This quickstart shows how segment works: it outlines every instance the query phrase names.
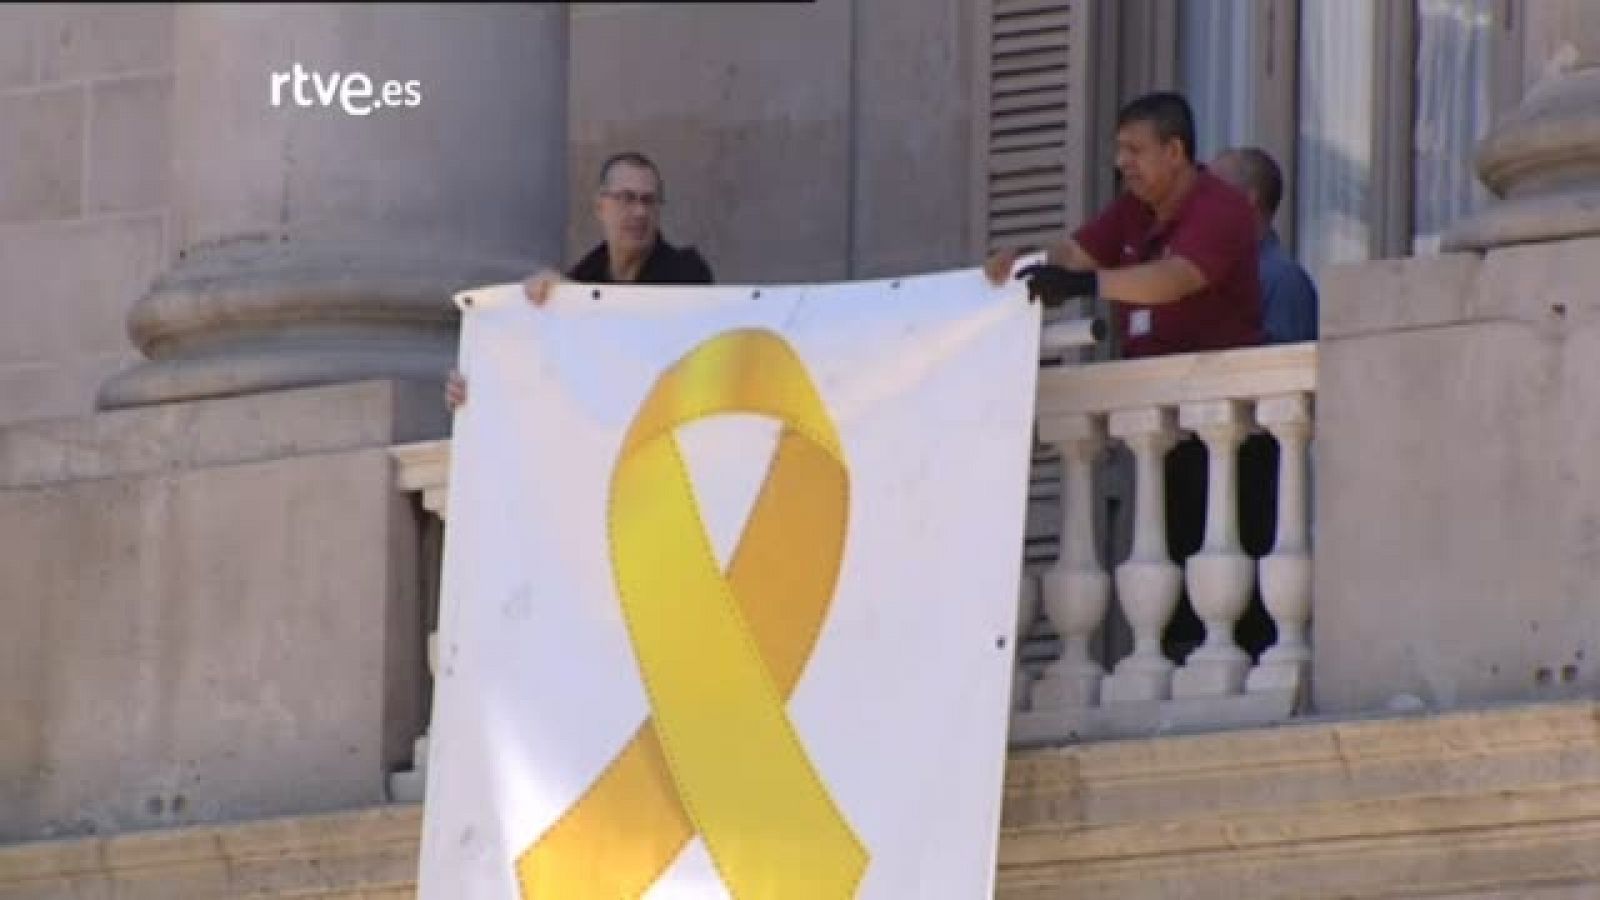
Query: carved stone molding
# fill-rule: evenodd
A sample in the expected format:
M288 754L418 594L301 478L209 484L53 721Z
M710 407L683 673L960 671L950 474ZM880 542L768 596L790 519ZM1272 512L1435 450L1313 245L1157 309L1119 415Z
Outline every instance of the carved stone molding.
M1564 71L1559 66L1531 89L1519 107L1492 130L1479 147L1476 164L1481 179L1500 200L1455 224L1443 238L1444 251L1481 251L1503 245L1567 239L1600 234L1600 67Z

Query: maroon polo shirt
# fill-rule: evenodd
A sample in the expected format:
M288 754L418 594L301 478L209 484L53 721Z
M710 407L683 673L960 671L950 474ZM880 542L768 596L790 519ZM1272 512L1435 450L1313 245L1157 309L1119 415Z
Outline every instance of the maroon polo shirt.
M1207 280L1207 286L1174 302L1150 307L1114 302L1114 322L1123 342L1123 355L1128 358L1225 349L1260 344L1263 340L1257 242L1253 212L1244 194L1201 168L1171 221L1157 222L1152 209L1128 192L1121 195L1092 220L1073 233L1074 240L1104 268L1117 268L1179 255L1200 270ZM1148 311L1147 323L1139 312Z

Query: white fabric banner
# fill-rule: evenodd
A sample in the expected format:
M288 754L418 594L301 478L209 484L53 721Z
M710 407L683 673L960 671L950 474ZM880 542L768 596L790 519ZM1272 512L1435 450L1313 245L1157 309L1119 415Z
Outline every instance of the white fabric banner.
M454 424L435 692L419 885L422 900L748 897L987 898L993 889L1040 335L1040 312L1017 283L995 290L975 268L902 279L801 286L559 286L543 308L531 307L516 284L464 293L460 362L470 393Z

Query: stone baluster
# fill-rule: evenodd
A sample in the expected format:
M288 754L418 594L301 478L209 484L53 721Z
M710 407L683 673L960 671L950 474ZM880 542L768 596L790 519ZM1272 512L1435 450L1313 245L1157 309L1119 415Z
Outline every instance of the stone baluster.
M1208 451L1208 481L1204 546L1187 561L1186 582L1195 612L1205 625L1205 643L1195 649L1173 680L1173 697L1229 695L1242 691L1251 660L1234 640L1234 626L1248 605L1254 577L1255 564L1243 551L1239 533L1237 475L1239 446L1253 427L1246 400L1228 399L1182 405L1179 425L1199 435Z
M1130 557L1115 570L1115 582L1120 603L1134 634L1133 653L1121 660L1102 684L1102 705L1140 701L1168 700L1173 664L1162 654L1162 635L1179 599L1181 572L1170 558L1166 540L1164 459L1180 437L1171 408L1113 411L1109 424L1110 434L1129 445L1136 462L1134 542Z
M1012 693L1012 710L1020 712L1029 710L1034 676L1024 667L1023 653L1026 642L1038 617L1040 606L1040 590L1037 576L1023 571L1020 581L1016 625L1014 641L1015 659Z
M1088 642L1103 620L1109 604L1110 582L1097 557L1093 521L1093 466L1107 443L1104 416L1082 415L1051 423L1053 427L1041 430L1040 439L1057 447L1063 460L1063 487L1061 499L1061 553L1041 582L1046 615L1062 641L1062 655L1050 665L1034 689L1032 705L1034 709L1056 709L1095 706L1105 671L1091 656Z
M1306 689L1312 652L1305 634L1311 614L1312 588L1312 561L1309 538L1308 446L1312 431L1312 400L1309 394L1297 393L1261 399L1256 416L1278 442L1280 459L1276 541L1272 553L1260 561L1262 599L1276 626L1277 639L1248 678L1247 689L1251 693L1285 691L1300 694Z

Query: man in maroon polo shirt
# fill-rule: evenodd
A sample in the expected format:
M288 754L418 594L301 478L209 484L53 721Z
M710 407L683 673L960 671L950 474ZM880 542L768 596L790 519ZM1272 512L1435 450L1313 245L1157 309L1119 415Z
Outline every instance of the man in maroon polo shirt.
M1063 242L1047 249L1046 260L1017 274L1028 281L1030 296L1054 306L1074 296L1103 296L1113 301L1114 321L1125 358L1248 347L1264 342L1255 215L1247 196L1196 164L1193 113L1184 96L1164 91L1143 96L1121 108L1117 120L1115 161L1126 191ZM1207 452L1193 437L1176 446L1166 460L1166 527L1170 555L1181 563L1200 548L1204 534ZM1241 449L1241 535L1246 553L1258 557L1267 552L1275 526L1276 446L1251 442ZM1180 660L1203 638L1203 627L1188 603L1182 603L1165 631L1164 644L1169 655ZM1257 592L1235 634L1253 655L1270 645L1275 633ZM1005 283L1019 253L1009 249L992 255L985 263L986 276L996 285Z
M1245 195L1195 163L1193 115L1187 100L1178 93L1160 92L1143 96L1122 107L1117 120L1115 161L1126 191L1066 240L1047 249L1047 262L1018 274L1028 280L1031 294L1051 305L1073 296L1103 296L1114 301L1115 323L1126 358L1215 350L1259 344L1263 338L1254 214ZM1003 284L1019 253L1008 249L991 256L984 266L991 283Z

